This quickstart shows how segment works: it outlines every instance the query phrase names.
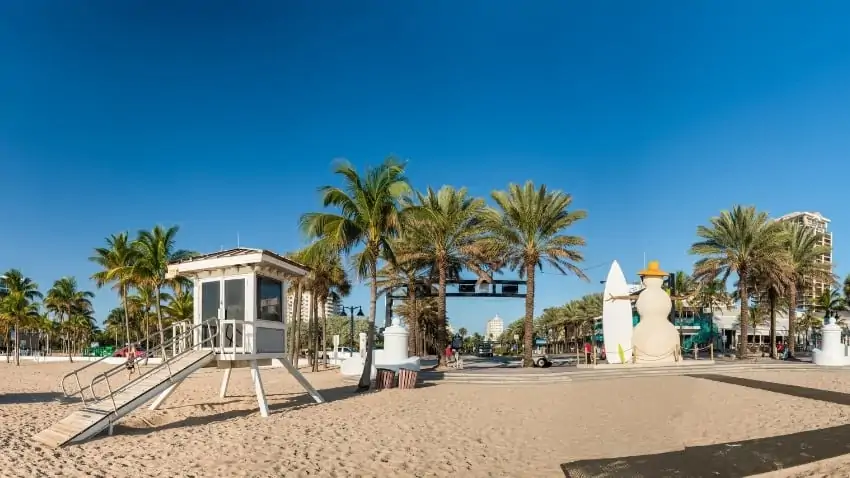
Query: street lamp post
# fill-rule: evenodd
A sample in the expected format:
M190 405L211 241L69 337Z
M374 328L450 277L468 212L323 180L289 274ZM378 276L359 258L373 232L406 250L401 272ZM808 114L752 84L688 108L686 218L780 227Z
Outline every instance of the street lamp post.
M357 317L363 317L362 306L343 306L342 308L343 312L348 311L350 312L350 346L353 353L354 346L354 320L355 315L354 313L355 309L358 310Z

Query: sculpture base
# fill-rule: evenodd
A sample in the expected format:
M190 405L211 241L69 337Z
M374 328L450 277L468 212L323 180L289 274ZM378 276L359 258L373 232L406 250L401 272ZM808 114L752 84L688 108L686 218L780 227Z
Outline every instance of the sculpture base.
M833 353L826 353L825 351L818 349L813 349L813 364L821 366L846 366L850 365L850 356Z
M374 381L377 373L377 368L382 368L397 371L402 368L418 371L421 369L420 357L411 357L401 360L386 360L384 356L384 350L378 349L374 351L371 377ZM341 375L350 377L354 376L358 377L362 375L365 358L361 358L359 354L354 354L354 356L343 361L340 370Z

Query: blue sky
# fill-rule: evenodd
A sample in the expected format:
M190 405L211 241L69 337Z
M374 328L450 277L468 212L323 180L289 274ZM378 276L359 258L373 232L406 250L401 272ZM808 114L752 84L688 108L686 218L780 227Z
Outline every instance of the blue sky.
M409 159L409 175L415 187L465 184L477 196L527 179L572 193L576 207L588 210L588 218L573 231L587 238L586 262L592 282L543 273L538 285L536 311L597 290L611 260L618 259L631 280L645 254L666 269L689 269L695 258L686 255L697 225L736 203L753 204L776 215L798 210L819 211L833 220L837 273L846 275L850 221L845 195L850 134L850 32L845 28L850 9L846 2L734 1L694 2L439 1L429 2L155 2L8 0L0 5L0 182L3 224L0 230L0 269L20 268L46 288L61 275L73 275L91 289L89 254L111 233L163 224L181 226L179 246L204 252L235 246L238 231L243 245L287 252L303 243L295 225L301 213L319 208L316 187L337 181L330 172L332 159L344 156L360 167L377 163L390 153ZM448 310L454 324L478 332L496 312L508 321L522 316L522 300L451 300ZM101 319L118 301L110 291L102 290L94 303ZM367 306L368 289L358 286L346 303Z

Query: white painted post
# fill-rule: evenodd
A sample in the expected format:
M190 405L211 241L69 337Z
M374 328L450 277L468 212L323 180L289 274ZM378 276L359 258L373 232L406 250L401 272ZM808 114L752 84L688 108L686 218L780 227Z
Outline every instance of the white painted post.
M226 393L227 389L232 370L232 362L228 362L228 367L225 369L220 388L220 398L222 399L226 397Z
M268 417L269 415L268 407L258 366L257 360L251 360L251 373L255 388L261 417Z
M338 352L340 340L340 336L339 334L335 334L332 338L333 348L334 348L333 353L333 357L334 363L335 365L339 365L339 359Z
M161 405L165 402L182 381L173 383L158 396L149 407L149 410L158 410Z

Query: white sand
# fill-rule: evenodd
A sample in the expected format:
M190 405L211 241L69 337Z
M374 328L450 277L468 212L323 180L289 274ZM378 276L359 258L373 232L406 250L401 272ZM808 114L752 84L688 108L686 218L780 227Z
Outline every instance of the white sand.
M689 446L773 436L848 423L850 407L708 381L682 377L658 377L540 385L494 386L443 384L410 391L393 390L354 396L333 370L306 376L331 402L315 406L283 368L262 370L272 416L260 418L247 369L234 370L228 398L218 399L221 372L209 368L190 377L159 411L140 410L121 421L113 436L101 435L85 443L54 450L36 444L29 438L80 406L55 403L59 377L73 367L68 364L23 364L20 368L0 362L0 468L2 476L136 476L140 474L159 477L400 476L505 476L562 477L559 464L577 460L657 453ZM835 373L764 372L746 375L751 378L850 391L848 381ZM833 459L790 474L774 476L830 476Z

